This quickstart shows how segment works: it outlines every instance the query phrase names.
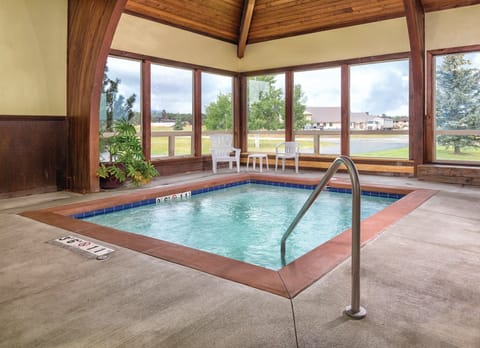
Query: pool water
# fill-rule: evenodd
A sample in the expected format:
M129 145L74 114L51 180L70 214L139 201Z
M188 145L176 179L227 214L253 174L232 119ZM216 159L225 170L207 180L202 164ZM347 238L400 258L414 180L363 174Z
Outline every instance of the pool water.
M310 194L311 190L288 187L280 187L258 184L247 184L195 195L183 200L171 200L159 203L86 218L83 220L110 227L163 240L235 259L274 270L282 268L280 253L280 243L282 236ZM351 227L351 194L335 192L323 191L287 240L286 255L287 264L346 230ZM364 219L383 209L398 199L361 195L361 218Z

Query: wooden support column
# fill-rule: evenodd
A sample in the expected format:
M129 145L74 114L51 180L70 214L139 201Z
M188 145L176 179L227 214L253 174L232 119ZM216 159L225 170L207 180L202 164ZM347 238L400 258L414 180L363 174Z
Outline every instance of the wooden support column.
M201 77L201 70L196 69L194 70L193 85L194 104L193 107L193 136L192 140L193 144L193 156L197 157L201 156L202 142L202 121L201 98L201 84L202 86Z
M242 131L246 126L246 124L242 122L242 94L242 80L241 76L237 75L233 77L233 95L232 99L233 115L233 128L234 142L234 146L238 148L243 148L244 139L243 137L246 133Z
M350 152L350 97L349 99L350 91L350 81L349 66L346 64L342 64L341 67L341 140L341 154L349 156Z
M68 0L68 7L67 97L68 138L67 171L67 180L71 185L70 189L81 193L99 191L99 182L96 172L99 162L99 150L98 146L99 130L99 104L105 65L115 30L127 0Z
M248 135L247 131L248 125L248 117L247 112L248 114L247 85L248 81L246 76L240 74L239 79L240 87L239 85L240 97L239 95L240 103L239 111L240 111L239 117L241 133L241 146L242 152L247 152L248 148Z
M147 160L151 160L151 61L142 61L142 123L142 145L144 154Z
M286 71L285 74L285 141L293 141L294 137L294 122L293 117L294 119L293 110L294 97L293 78L293 71Z
M405 11L410 43L410 102L409 139L410 157L414 162L414 173L417 174L417 166L424 163L425 157L425 136L424 132L425 114L425 18L423 6L420 0L404 0Z

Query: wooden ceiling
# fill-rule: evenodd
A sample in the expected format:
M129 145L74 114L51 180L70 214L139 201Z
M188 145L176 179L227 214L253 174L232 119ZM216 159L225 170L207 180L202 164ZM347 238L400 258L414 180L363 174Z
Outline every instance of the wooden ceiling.
M137 15L170 25L240 45L259 42L365 23L405 16L404 5L406 1L415 2L420 2L425 12L435 11L470 5L479 4L480 0L190 0L128 0L126 6L126 13Z

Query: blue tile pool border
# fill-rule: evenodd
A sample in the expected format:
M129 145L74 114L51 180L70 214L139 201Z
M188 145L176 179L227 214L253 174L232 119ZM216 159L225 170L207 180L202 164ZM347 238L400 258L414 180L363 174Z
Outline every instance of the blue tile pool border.
M316 185L277 182L264 180L249 179L204 188L191 191L191 196L196 195L248 184L256 184L281 187L285 187L311 190L315 189ZM77 219L83 219L91 217L110 213L142 206L156 204L156 198L151 198L143 200L109 207L70 215L70 217ZM406 194L390 193L371 191L366 191L362 190L361 194L367 196L397 199L397 200L405 196ZM351 194L351 189L327 186L325 190L332 192Z

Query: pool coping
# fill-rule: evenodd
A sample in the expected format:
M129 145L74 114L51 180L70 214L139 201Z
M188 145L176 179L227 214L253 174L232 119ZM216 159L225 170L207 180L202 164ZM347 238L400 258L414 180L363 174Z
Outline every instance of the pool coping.
M113 206L143 201L161 196L170 195L189 190L200 190L219 185L228 185L239 181L254 180L305 185L316 185L320 179L291 176L273 175L266 173L243 173L226 176L209 178L189 183L174 184L150 189L144 189L115 196L38 210L24 212L19 215L89 237L126 248L223 278L243 284L287 298L293 298L350 256L351 248L351 229L346 230L327 242L321 245L277 271L272 270L214 254L164 241L95 224L69 217L78 213L108 208ZM386 208L361 222L361 242L362 246L375 238L390 225L412 211L438 192L436 190L409 188L393 186L362 185L362 191L372 191L399 194L405 194L405 196ZM328 186L339 188L350 188L349 180L332 178Z

